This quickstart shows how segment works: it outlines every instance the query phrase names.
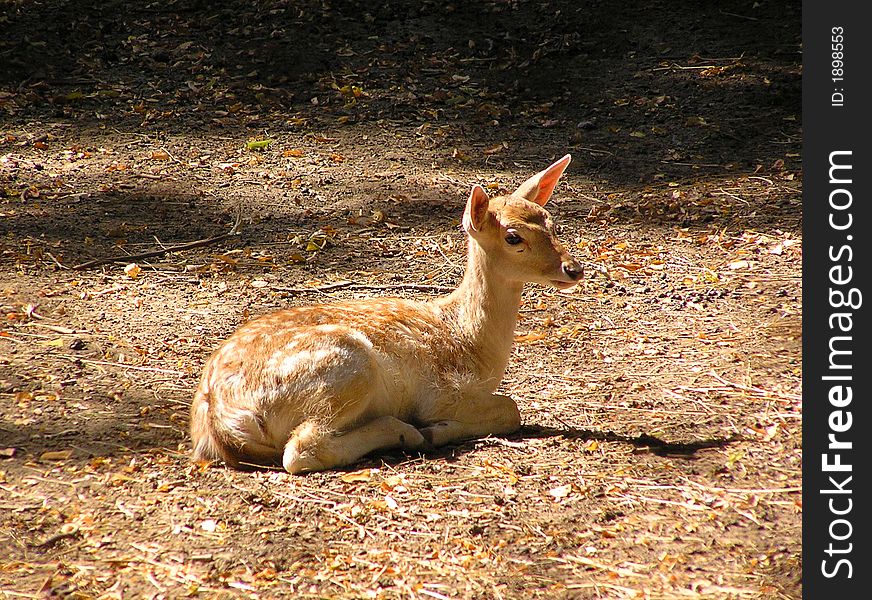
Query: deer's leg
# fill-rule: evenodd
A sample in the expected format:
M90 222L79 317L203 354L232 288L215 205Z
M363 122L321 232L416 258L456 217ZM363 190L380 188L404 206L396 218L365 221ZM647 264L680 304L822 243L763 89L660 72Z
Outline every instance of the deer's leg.
M517 430L521 423L519 411L515 402L507 396L496 394L491 394L466 400L453 406L450 415L442 419L437 413L432 420L428 420L431 424L419 430L425 439L433 445L438 446L458 440L511 433Z
M318 471L351 464L372 451L400 447L408 449L416 449L425 446L424 437L416 428L392 416L382 416L353 429L339 434L324 429L313 421L308 421L297 427L285 446L283 456L283 466L290 473L295 474L303 472Z

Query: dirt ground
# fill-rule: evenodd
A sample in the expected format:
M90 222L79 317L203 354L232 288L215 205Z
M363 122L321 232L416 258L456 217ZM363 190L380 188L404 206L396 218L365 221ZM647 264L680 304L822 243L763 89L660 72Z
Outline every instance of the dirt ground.
M469 2L243 1L0 0L0 598L644 598L801 598L801 63L799 2L647 2L475 0ZM414 456L396 452L371 457L345 470L293 477L279 471L241 472L189 462L188 410L199 372L212 349L246 319L283 306L380 295L428 298L460 281L466 248L458 221L471 184L506 191L568 151L574 158L550 205L567 244L588 269L584 281L567 294L531 285L525 292L513 357L501 391L518 399L525 426L514 436L473 441Z

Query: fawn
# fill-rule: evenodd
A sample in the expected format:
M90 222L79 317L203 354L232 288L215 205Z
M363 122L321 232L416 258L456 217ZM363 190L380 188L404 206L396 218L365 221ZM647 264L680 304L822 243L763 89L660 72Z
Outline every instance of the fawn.
M191 427L194 460L222 459L231 466L280 464L290 473L317 471L350 464L374 450L400 447L412 450L470 438L511 433L520 427L520 413L513 399L494 393L503 377L510 356L524 282L532 282L568 289L581 278L582 268L557 239L550 214L543 208L572 157L568 155L526 181L512 194L491 199L480 185L473 186L461 221L468 237L467 269L459 286L451 294L428 301L377 298L289 308L251 320L225 341L208 360L192 404Z

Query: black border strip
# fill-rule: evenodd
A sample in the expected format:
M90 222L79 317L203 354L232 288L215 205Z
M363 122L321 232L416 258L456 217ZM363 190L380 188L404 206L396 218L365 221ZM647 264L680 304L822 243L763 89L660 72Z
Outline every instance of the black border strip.
M803 594L805 598L868 598L872 558L872 538L867 524L872 484L869 419L872 363L868 315L872 298L869 287L872 229L870 210L870 147L872 99L868 92L872 61L872 20L865 19L864 2L802 2L803 65L803 538Z

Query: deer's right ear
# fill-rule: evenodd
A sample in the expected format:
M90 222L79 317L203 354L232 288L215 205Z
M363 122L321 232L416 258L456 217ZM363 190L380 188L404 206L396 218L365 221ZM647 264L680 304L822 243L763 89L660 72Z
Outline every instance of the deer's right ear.
M467 232L474 231L480 231L485 224L488 216L489 197L483 188L478 185L474 185L469 196L463 217L463 227Z

